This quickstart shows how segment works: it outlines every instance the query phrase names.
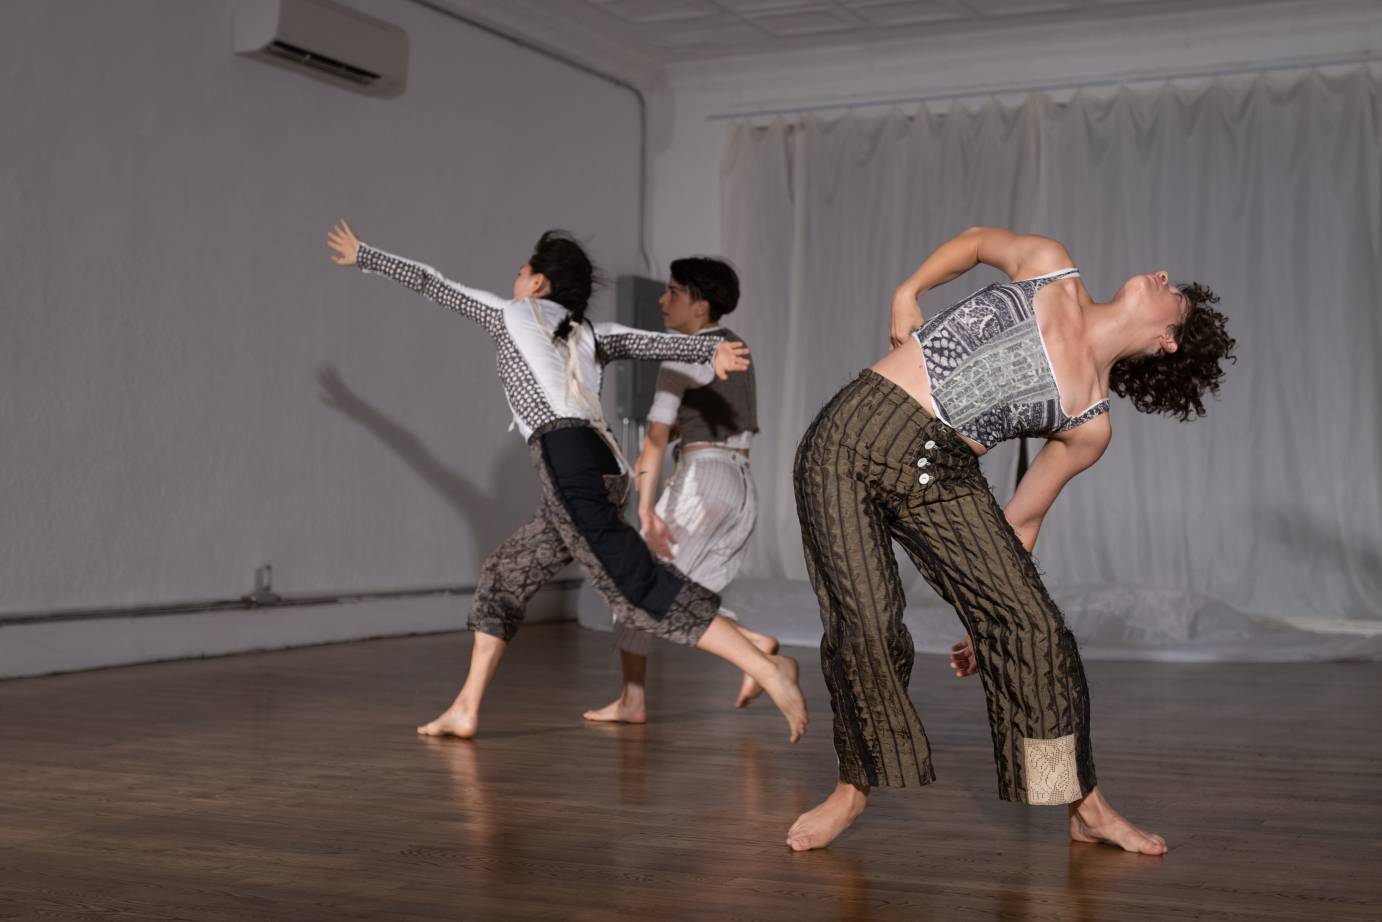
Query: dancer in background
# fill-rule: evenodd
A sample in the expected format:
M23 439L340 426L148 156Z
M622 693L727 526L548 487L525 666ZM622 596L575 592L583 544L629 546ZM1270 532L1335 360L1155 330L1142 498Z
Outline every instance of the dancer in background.
M604 365L620 359L672 360L711 364L720 377L748 368L747 348L737 343L636 330L610 323L593 323L584 317L597 272L581 246L563 231L544 232L514 281L512 299L454 283L431 268L367 246L341 221L327 236L334 263L383 275L482 325L496 344L499 375L517 427L529 445L543 493L536 515L491 553L483 563L470 618L475 637L468 677L451 706L417 732L431 736L474 737L483 696L534 592L574 559L581 565L620 621L672 642L691 645L724 658L759 682L786 718L793 743L807 728L806 706L787 660L760 652L719 610L719 596L655 557L620 512L628 487L627 471L603 418L598 396Z
M668 361L661 364L642 449L634 466L642 535L651 549L694 581L718 593L736 576L756 521L756 495L748 458L751 441L758 428L754 369L719 379L707 365ZM685 335L742 343L741 339L719 322L736 309L741 291L736 271L725 261L704 256L674 260L660 305L666 328ZM583 716L592 721L639 723L646 722L646 667L652 636L624 622L615 626L624 684L619 698L603 708L586 711ZM659 498L662 465L670 440L679 436L677 469ZM735 624L752 644L767 654L777 653L777 639L742 626ZM746 672L735 705L745 708L763 688Z
M1044 517L1066 482L1098 460L1111 439L1108 392L1128 397L1138 410L1187 418L1204 413L1203 395L1216 392L1234 344L1211 291L1196 284L1172 286L1165 271L1131 277L1106 304L1093 300L1064 246L1055 240L991 228L971 228L938 248L894 294L891 335L894 349L828 402L800 440L795 467L796 493L808 570L819 601L824 629L820 659L832 702L839 773L834 793L792 825L786 843L795 850L825 847L859 816L873 787L918 787L934 780L927 738L907 691L915 647L903 623L904 596L890 542L897 541L930 584L954 607L969 635L951 659L958 674L980 673L987 698L1001 798L1033 804L1068 804L1070 837L1154 855L1167 851L1162 837L1138 829L1113 810L1097 786L1090 737L1089 697L1076 642L1046 590L1030 555ZM1039 435L1047 438L1005 509L998 506L979 469L978 457L1003 439ZM1002 269L1013 281L987 286L923 322L917 297L982 263Z

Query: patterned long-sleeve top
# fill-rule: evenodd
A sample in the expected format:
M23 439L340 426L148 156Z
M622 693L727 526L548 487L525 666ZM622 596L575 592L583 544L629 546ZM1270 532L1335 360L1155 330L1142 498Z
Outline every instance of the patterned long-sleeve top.
M719 340L712 337L689 337L638 330L613 323L584 321L565 342L553 340L553 331L570 313L559 304L542 299L513 300L453 282L429 266L405 259L360 243L356 263L363 272L381 274L482 325L496 344L498 373L516 425L525 441L537 427L564 417L601 422L602 412L598 399L604 366L613 360L632 359L710 363Z

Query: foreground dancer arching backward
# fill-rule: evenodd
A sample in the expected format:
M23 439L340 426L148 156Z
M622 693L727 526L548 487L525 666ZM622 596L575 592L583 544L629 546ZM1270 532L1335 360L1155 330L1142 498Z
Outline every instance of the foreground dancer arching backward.
M582 248L566 234L545 232L515 280L512 300L449 281L429 267L365 246L343 221L327 235L334 262L385 275L484 326L496 344L499 372L516 425L529 444L543 492L537 514L488 556L483 563L470 620L476 633L468 678L452 705L437 718L417 729L423 735L474 737L481 701L507 645L518 630L531 595L574 559L584 568L619 620L668 640L694 646L724 658L759 682L784 714L793 743L806 730L806 706L785 658L768 656L753 646L719 610L719 597L653 556L637 533L620 515L629 480L603 420L598 397L603 365L618 359L712 361L719 376L749 367L743 344L641 331L608 323L593 324L583 317L596 272Z
M940 247L896 292L892 309L891 352L830 400L804 435L796 457L796 495L808 568L825 625L820 657L832 701L839 779L834 793L791 826L786 843L796 851L824 847L859 817L871 787L916 787L934 780L926 734L906 691L915 649L903 621L904 598L890 541L896 540L932 586L955 608L970 638L951 657L958 675L980 673L988 703L1001 798L1033 804L1068 804L1071 838L1148 854L1165 853L1164 839L1137 829L1113 810L1097 788L1089 732L1089 700L1077 644L1045 589L1030 555L1043 517L1066 482L1099 459L1111 437L1108 391L1129 397L1140 411L1202 416L1204 393L1216 391L1233 346L1211 292L1197 285L1171 286L1165 271L1130 278L1107 304L1094 302L1060 242L999 229L971 228ZM1047 438L1006 509L998 507L979 469L977 457L1001 440L1037 434ZM917 297L982 263L995 266L1015 281L987 286L923 323Z

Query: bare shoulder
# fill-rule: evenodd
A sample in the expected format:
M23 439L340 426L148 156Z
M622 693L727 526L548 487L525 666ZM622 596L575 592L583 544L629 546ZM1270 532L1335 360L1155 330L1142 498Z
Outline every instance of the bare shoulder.
M1064 244L1055 239L1039 235L1024 235L1018 238L1019 244L1017 250L1019 258L1013 278L1018 279L1030 278L1073 267L1075 263Z
M1061 242L1041 235L1020 233L1007 228L991 227L973 227L964 233L976 242L976 260L1000 269L1014 279L1020 279L1070 266L1069 256Z

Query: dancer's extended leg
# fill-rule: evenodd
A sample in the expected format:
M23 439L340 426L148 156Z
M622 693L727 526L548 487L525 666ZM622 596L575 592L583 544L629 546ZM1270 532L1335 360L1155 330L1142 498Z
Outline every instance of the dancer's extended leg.
M591 721L641 724L646 722L646 679L647 657L643 654L620 649L623 684L619 698L602 708L588 710L583 713L584 719Z
M761 685L783 714L789 726L790 742L796 742L807 729L807 706L798 686L799 666L791 657L767 654L755 647L730 619L718 614L697 642L697 647L727 660Z
M481 701L488 686L492 680L507 647L507 642L485 633L475 632L470 667L465 683L450 707L435 719L417 728L417 733L428 736L453 736L465 739L474 738L478 728L478 714Z
M1115 811L1096 787L1084 798L1069 805L1070 833L1072 840L1080 842L1109 845L1126 851L1149 855L1162 855L1168 851L1167 843L1162 836L1139 829Z
M735 621L735 625L739 630L752 645L769 656L776 654L779 648L779 643L776 637L752 630ZM744 673L739 692L736 698L735 707L740 709L746 707L763 692L763 688L749 673Z
M816 807L799 816L789 829L786 840L788 846L795 851L803 851L825 847L849 827L865 808L870 788L866 785L861 786L840 780L829 797Z
M465 683L450 707L435 719L419 727L418 732L423 735L471 738L476 734L480 704L510 640L515 636L522 622L527 603L536 592L572 560L558 532L541 509L536 515L497 547L485 560L482 566L470 617L474 638L470 668Z
M651 635L616 624L616 643L620 652L623 685L619 697L603 708L587 710L583 715L584 719L597 722L646 723L646 687L647 651L651 643ZM753 646L769 656L778 653L779 645L776 637L751 630L736 621L731 621ZM749 673L744 673L735 704L736 708L744 708L763 692L763 688Z
M671 564L656 559L637 531L623 519L621 507L629 485L609 447L590 426L558 420L536 432L531 444L543 489L546 516L559 533L566 548L589 575L591 583L615 612L615 620L669 641L692 645L727 659L762 685L787 719L791 741L798 739L806 727L806 706L797 686L795 663L783 657L770 657L754 647L729 619L719 615L719 595L689 579Z

